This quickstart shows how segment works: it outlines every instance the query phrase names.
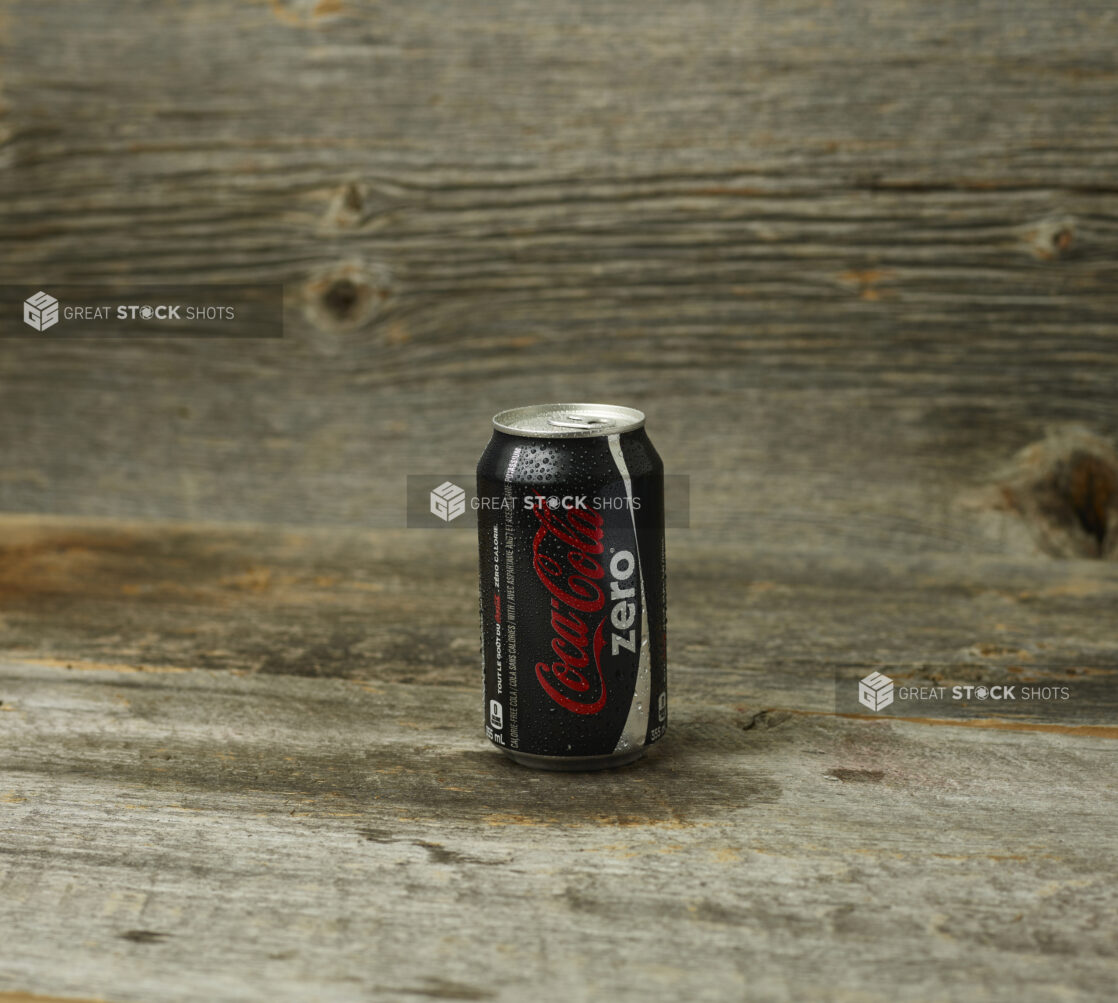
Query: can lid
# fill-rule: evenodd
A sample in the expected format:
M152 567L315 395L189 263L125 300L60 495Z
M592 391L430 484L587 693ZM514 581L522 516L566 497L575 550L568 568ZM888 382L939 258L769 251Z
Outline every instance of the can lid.
M555 404L532 405L505 410L494 416L492 425L499 431L513 435L546 438L592 437L619 434L644 427L645 415L639 410L617 405L585 403L553 403Z

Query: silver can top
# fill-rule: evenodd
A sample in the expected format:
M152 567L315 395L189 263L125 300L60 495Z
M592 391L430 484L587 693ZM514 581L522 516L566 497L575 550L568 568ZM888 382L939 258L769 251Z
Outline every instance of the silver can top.
M493 427L499 431L511 435L546 438L589 437L620 434L644 427L645 415L639 410L618 405L583 403L553 403L555 404L532 405L504 410L493 417Z

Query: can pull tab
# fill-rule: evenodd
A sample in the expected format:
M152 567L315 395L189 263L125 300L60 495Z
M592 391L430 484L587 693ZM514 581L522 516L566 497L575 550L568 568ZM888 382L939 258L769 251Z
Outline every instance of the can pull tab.
M548 424L556 427L586 429L593 429L612 424L612 418L605 416L570 412L565 414L549 417Z

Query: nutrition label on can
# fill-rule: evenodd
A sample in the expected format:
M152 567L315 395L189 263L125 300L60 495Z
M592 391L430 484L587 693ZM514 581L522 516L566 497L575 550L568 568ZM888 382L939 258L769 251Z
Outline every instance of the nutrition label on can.
M505 495L508 501L504 511L505 607L506 663L509 747L515 749L519 748L518 680L516 650L516 577L515 573L516 539L513 517L513 493L512 480L520 459L521 451L519 447L514 449L506 472Z
M505 723L504 705L502 699L504 692L504 650L500 628L502 617L501 588L501 555L500 528L495 524L492 529L491 549L493 618L495 627L494 634L494 654L496 692L489 701L486 729L487 736L491 741L502 745L506 744L503 732Z

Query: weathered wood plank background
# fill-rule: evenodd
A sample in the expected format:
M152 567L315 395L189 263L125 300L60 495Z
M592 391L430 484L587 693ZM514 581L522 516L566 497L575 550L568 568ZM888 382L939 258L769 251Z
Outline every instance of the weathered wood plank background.
M757 2L536 4L279 0L255 3L4 0L0 57L0 275L20 288L69 281L285 282L289 296L287 335L281 342L61 343L46 336L6 342L0 357L0 503L5 509L134 517L401 526L402 474L468 466L487 438L487 418L502 406L544 399L610 399L644 406L669 469L695 476L694 518L705 526L745 526L775 542L968 551L1035 547L984 517L992 503L965 500L1051 427L1080 426L1112 445L1117 434L1115 320L1118 309L1118 26L1113 4L942 2L835 4Z
M116 1000L685 999L1108 999L1117 980L1114 745L1118 730L1118 10L1111 4L964 2L498 2L0 0L0 282L11 319L25 295L62 283L283 283L287 310L283 339L68 342L47 335L0 339L0 638L0 1002L27 1003L36 994ZM593 777L543 776L514 768L478 739L475 551L469 533L404 531L404 474L469 471L499 407L563 397L640 405L669 471L692 475L691 528L669 533L672 724L668 740L639 765ZM836 714L835 690L875 668L902 682L1068 685L1072 700L886 720Z

